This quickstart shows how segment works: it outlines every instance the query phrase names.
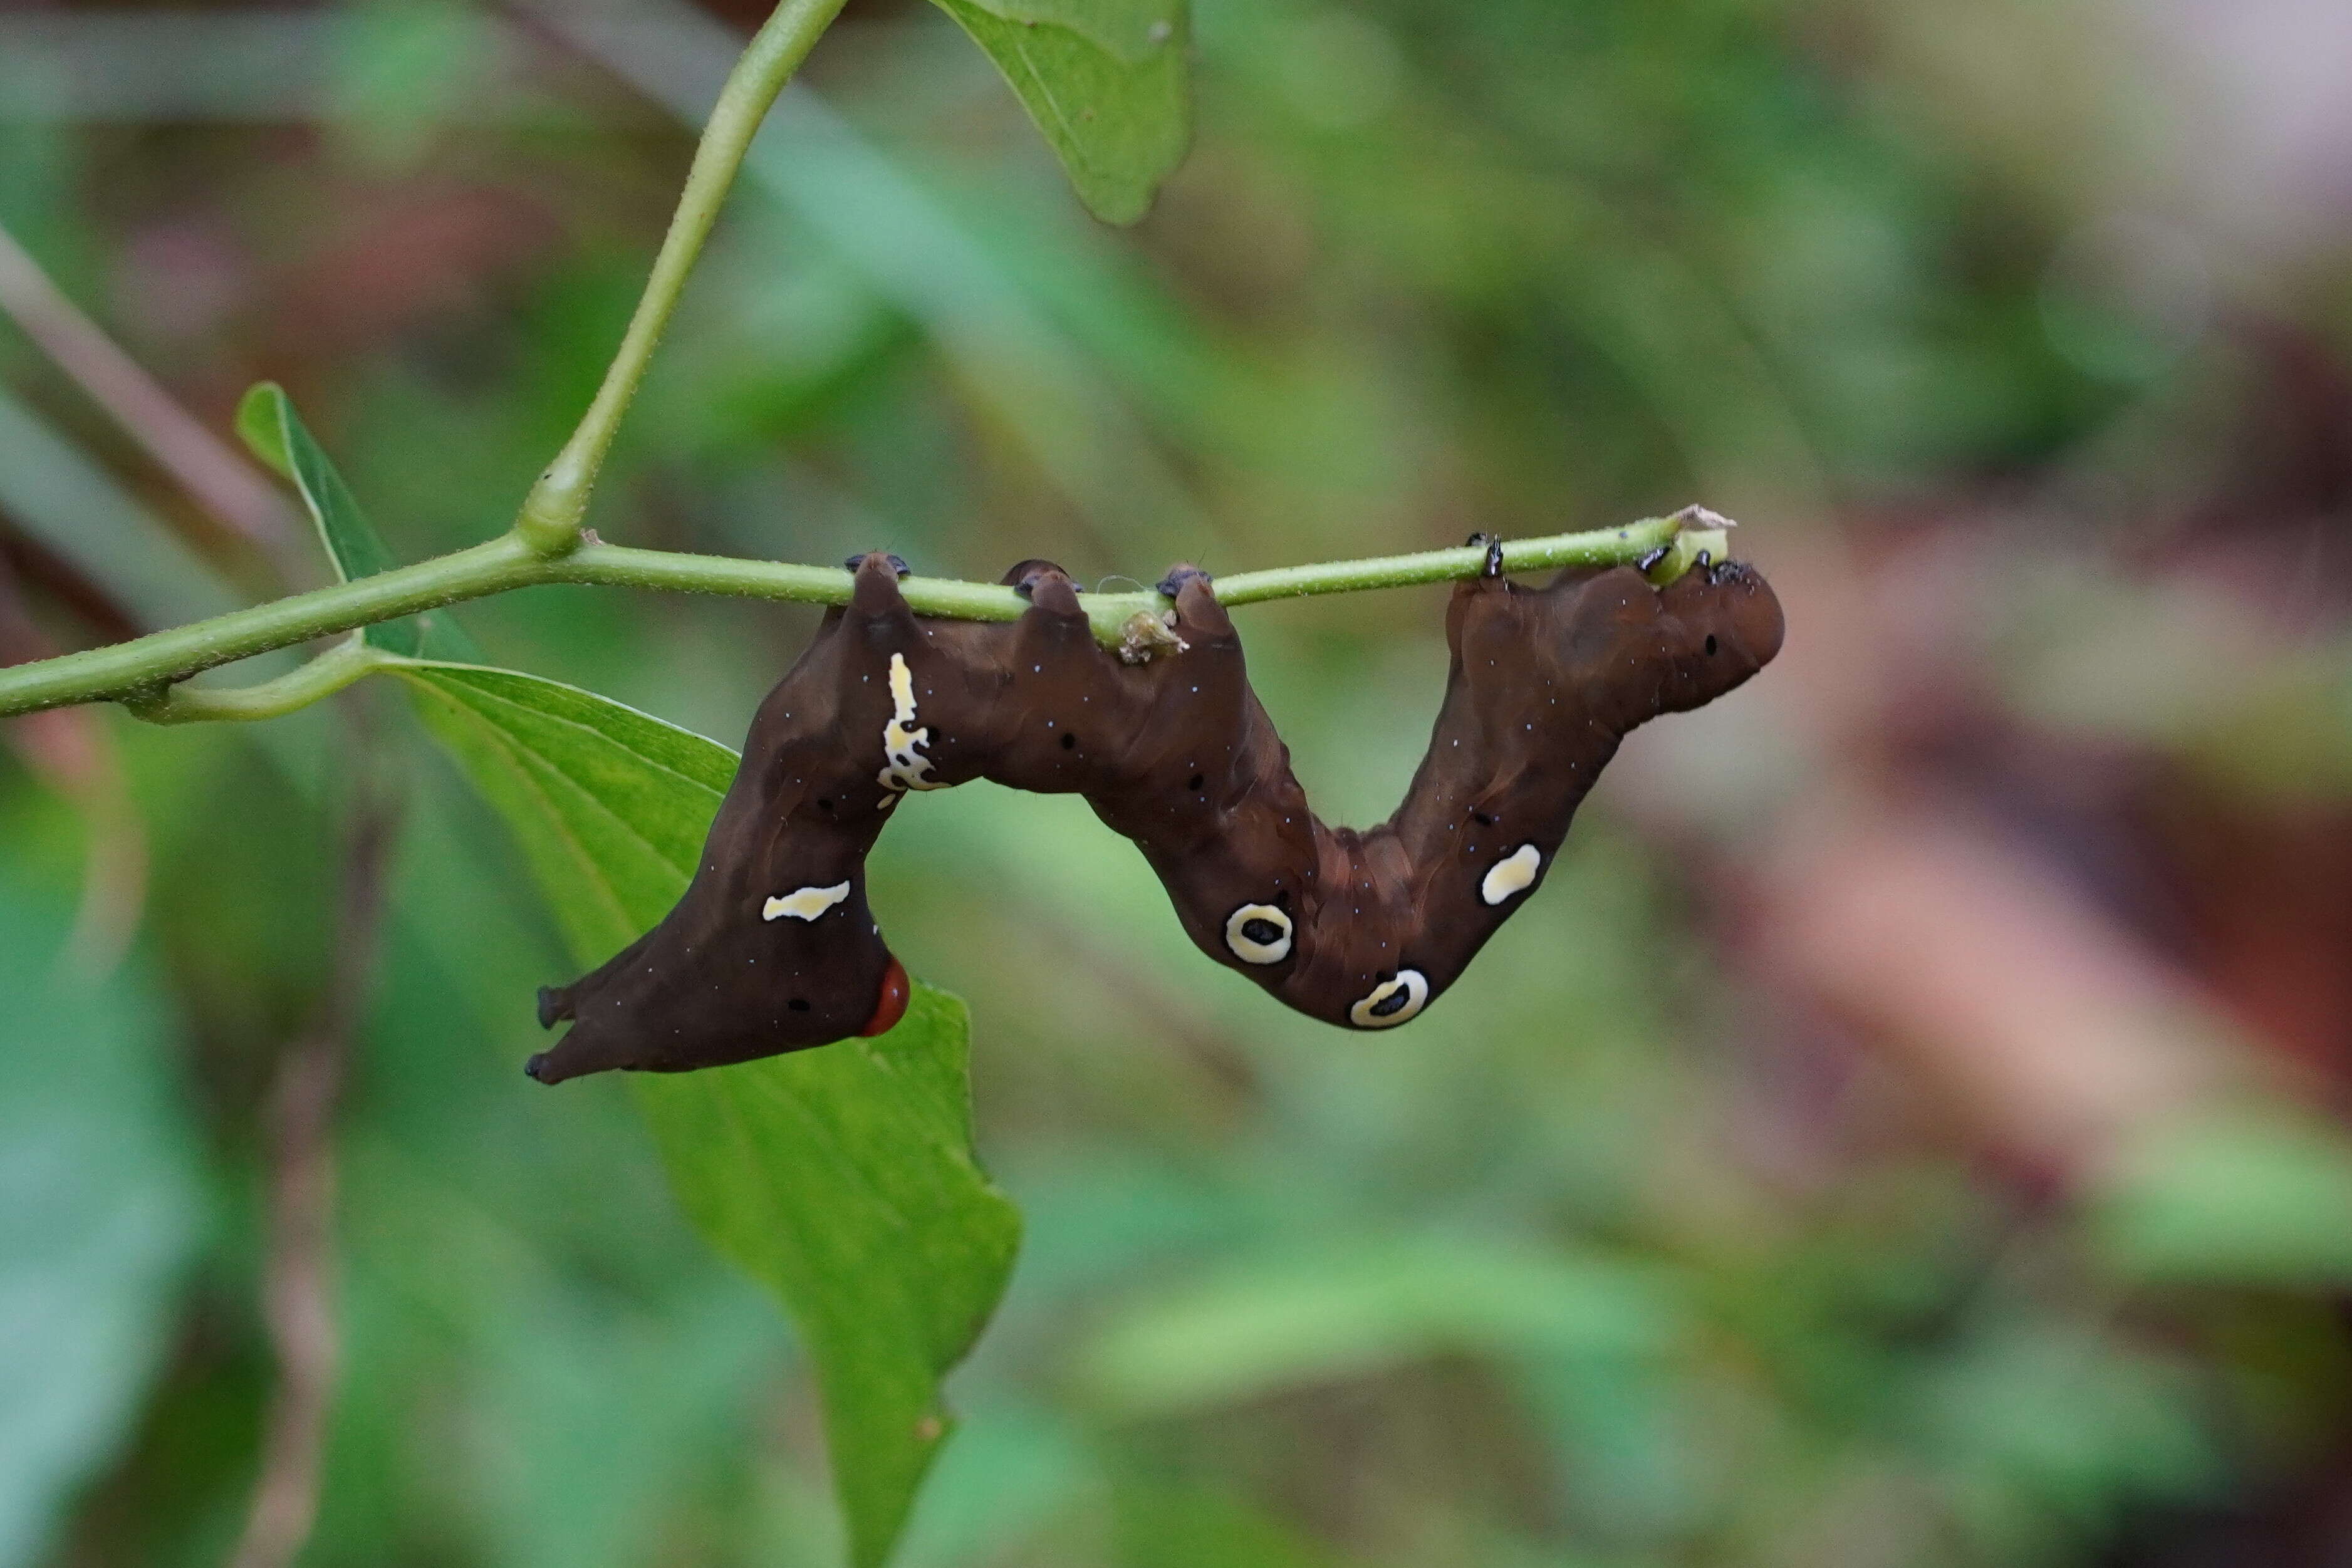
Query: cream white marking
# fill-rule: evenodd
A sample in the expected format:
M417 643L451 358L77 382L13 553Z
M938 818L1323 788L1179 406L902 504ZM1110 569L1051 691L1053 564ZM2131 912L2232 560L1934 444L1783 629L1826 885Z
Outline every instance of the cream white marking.
M811 923L848 897L852 883L845 881L829 887L806 886L785 895L768 897L763 905L763 920L772 922L785 915Z
M895 711L882 730L886 764L877 776L886 793L881 809L889 810L900 794L908 789L926 790L946 787L946 783L928 779L932 763L919 754L919 748L929 745L929 730L914 727L917 712L911 671L901 653L892 653L888 675Z
M1285 911L1272 904L1250 904L1235 909L1225 923L1224 933L1229 949L1244 961L1256 966L1278 963L1289 955L1293 941L1293 922ZM1261 940L1250 934L1249 927L1253 925L1273 926L1279 934L1271 940Z
M1531 886L1541 863L1540 852L1534 844L1523 845L1512 854L1490 867L1481 883L1481 897L1488 906L1497 905Z
M1428 1001L1429 988L1425 976L1414 969L1400 969L1396 976L1351 1006L1349 1016L1351 1022L1362 1029L1379 1029L1397 1026L1417 1016ZM1400 992L1403 994L1401 1001L1395 999Z

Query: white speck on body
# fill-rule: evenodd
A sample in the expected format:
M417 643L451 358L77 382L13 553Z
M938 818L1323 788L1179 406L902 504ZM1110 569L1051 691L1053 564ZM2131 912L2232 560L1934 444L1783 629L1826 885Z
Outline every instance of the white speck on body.
M783 896L771 896L763 904L762 918L769 923L785 915L811 923L847 898L852 885L847 880L829 887L805 886Z
M1533 843L1520 845L1511 855L1491 866L1481 882L1481 898L1489 906L1498 905L1532 885L1541 862L1540 852Z

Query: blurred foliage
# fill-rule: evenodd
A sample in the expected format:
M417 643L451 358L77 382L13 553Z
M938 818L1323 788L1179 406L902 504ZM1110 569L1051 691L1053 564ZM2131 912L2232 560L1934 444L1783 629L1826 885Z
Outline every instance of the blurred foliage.
M1798 663L1851 603L1796 598L1790 657L1729 706L1633 742L1546 884L1442 1008L1394 1037L1344 1038L1285 1014L1190 949L1149 873L1076 803L971 786L903 811L873 860L873 899L917 973L970 1000L981 1157L1028 1216L1005 1304L949 1394L959 1411L897 1562L943 1566L2194 1563L2215 1521L2320 1541L2347 1463L2345 1058L2294 1056L2082 1176L2001 1146L1871 1019L1843 1016L1746 959L1756 862L1801 795L1843 801L1878 779L1968 798L2213 996L2251 1039L2331 1038L2347 753L2339 490L2282 442L2329 405L2231 316L2261 314L2326 367L2351 343L2340 232L2265 246L2165 205L2252 176L2210 172L2110 6L1844 0L1200 0L1198 146L1133 235L1094 227L990 61L929 5L860 0L777 110L602 484L593 523L611 540L821 561L883 544L933 572L981 577L1042 552L1089 580L1192 559L1221 570L1600 524L1704 497L1780 582L1898 561L1933 517L1967 513L1959 566L1859 582L1893 631L1825 672ZM304 12L47 6L0 13L0 222L217 430L257 379L290 387L401 559L472 543L501 526L595 385L667 218L699 110L752 16L647 2L615 13L376 1ZM580 929L538 897L531 857L398 709L375 705L416 761L376 988L338 1132L342 1349L312 1565L840 1562L814 1364L754 1286L698 1240L624 1084L530 1085L533 988L573 971ZM266 1086L320 995L344 797L331 714L250 728L12 727L0 768L0 1162L12 1204L0 1230L0 1563L210 1564L236 1539L273 1372L257 1302ZM13 626L69 647L277 590L270 563L168 487L55 369L0 327L0 520ZM1377 820L1407 780L1444 674L1434 595L1304 601L1250 612L1252 674L1327 816ZM549 588L462 611L488 655L730 741L814 622L796 609ZM142 935L101 985L74 967L85 817L60 807L84 744L126 777L152 849ZM2116 573L2168 553L2247 577L2254 627ZM1947 659L1860 738L1832 723L1842 692L1927 642ZM2128 874L2163 849L2186 894ZM2336 533L2267 533L2304 507Z
M168 1025L150 953L142 951L108 977L79 967L59 940L72 925L72 869L52 852L76 837L70 820L17 800L6 821L8 852L0 862L0 994L8 998L11 1090L0 1116L0 1161L10 1202L0 1226L0 1329L12 1350L0 1383L0 1557L27 1560L47 1534L58 1495L119 1444L171 1342L170 1318L210 1197L185 1100L169 1070Z

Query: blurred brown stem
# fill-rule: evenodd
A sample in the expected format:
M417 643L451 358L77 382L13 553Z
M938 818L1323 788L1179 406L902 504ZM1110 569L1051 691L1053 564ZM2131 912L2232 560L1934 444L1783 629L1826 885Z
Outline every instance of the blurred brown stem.
M36 345L110 415L153 459L221 521L265 550L277 550L296 539L289 509L264 476L185 409L67 297L4 227L0 227L0 307Z
M328 988L315 1026L283 1055L273 1083L267 1116L270 1150L268 1239L264 1283L265 1314L278 1375L263 1439L260 1468L244 1533L230 1562L234 1568L286 1568L299 1553L315 1521L326 1433L339 1360L333 1266L334 1157L332 1130L353 1038L362 1019L384 901L385 864L400 816L397 794L365 781L375 776L364 714L356 699L345 699L352 720L349 777L361 781L346 844Z

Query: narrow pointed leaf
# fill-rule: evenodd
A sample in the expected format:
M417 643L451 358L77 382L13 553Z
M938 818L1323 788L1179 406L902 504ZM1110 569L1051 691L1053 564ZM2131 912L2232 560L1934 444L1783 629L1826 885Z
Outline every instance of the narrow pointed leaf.
M339 580L347 581L388 570L399 563L361 507L337 468L304 424L282 388L271 382L254 385L241 401L235 420L236 430L257 458L292 483L310 517ZM363 641L389 652L413 657L429 653L457 660L478 659L478 649L445 611L436 611L364 628Z
M714 1247L772 1289L797 1323L820 1374L834 1463L856 1564L875 1568L886 1561L949 1421L939 1381L966 1354L1003 1294L1019 1237L1018 1213L980 1172L971 1146L967 1014L960 1000L919 984L907 1018L888 1034L739 1066L635 1081L682 1207ZM438 664L404 667L425 720L514 831L581 966L599 962L658 920L685 888L737 759L728 748L580 689L509 671Z
M935 0L994 61L1060 159L1081 200L1099 219L1118 225L1135 222L1147 212L1160 183L1180 163L1190 142L1189 21L1186 0Z

